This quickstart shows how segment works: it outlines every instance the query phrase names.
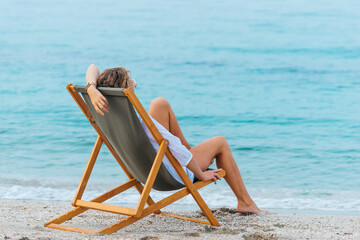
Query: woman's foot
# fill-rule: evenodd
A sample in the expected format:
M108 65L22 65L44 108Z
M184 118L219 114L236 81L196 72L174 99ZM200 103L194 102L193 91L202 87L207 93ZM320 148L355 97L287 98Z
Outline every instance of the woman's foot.
M248 204L239 201L238 204L237 208L237 212L242 213L247 213L254 214L264 212L268 212L267 210L263 210L259 209L257 205L256 205L254 201L252 201Z

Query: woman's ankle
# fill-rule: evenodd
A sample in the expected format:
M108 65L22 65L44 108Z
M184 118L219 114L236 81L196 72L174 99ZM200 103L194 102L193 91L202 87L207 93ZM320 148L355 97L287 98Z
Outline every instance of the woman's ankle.
M238 206L247 207L251 206L256 203L251 199L250 195L249 197L239 198L237 200L238 202Z

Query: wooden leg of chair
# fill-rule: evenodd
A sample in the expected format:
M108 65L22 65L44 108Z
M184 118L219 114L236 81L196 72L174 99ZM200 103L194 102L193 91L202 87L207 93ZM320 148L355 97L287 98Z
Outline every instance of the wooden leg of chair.
M87 208L80 207L76 207L76 208L54 219L44 224L45 228L46 227L51 224L60 224L88 210Z
M173 214L166 213L162 212L161 215L162 215L175 218L181 219L189 221L191 221L199 223L211 225L210 222L205 221L197 219L190 218L186 217Z
M101 148L103 142L100 136L98 136L94 146L88 162L86 167L79 185L76 193L73 200L72 205L75 206L76 201L81 198L85 189L90 176L97 158Z
M95 202L99 203L103 202L120 193L128 189L133 186L137 183L137 179L133 179L101 195L96 198L92 199L91 202ZM76 207L76 208L52 220L44 224L45 227L49 225L50 224L60 224L88 210L88 208L82 207Z
M90 234L95 234L98 232L91 230L79 228L68 226L57 224L52 223L52 224L47 225L48 228L53 228L55 229L68 231L81 233Z
M135 187L140 194L141 195L144 188L140 182L137 182L135 185ZM147 199L147 203L149 206L155 204L154 200L152 199L150 195L149 195ZM159 214L162 212L159 210L154 213Z
M153 185L158 172L160 167L166 150L167 150L168 146L168 141L164 139L160 145L160 146L156 156L149 174L145 184L144 189L141 194L138 204L136 208L136 217L140 217L143 209L148 198Z
M201 196L197 190L194 186L194 185L186 174L182 167L181 167L179 163L171 153L169 150L166 153L166 155L169 160L184 183L184 184L189 191L200 208L211 224L211 225L216 226L220 226L220 225L214 216ZM225 174L225 171L222 172Z
M199 193L196 189L191 192L191 193L194 198L196 202L200 208L211 224L211 225L216 226L220 226L219 222L217 220Z

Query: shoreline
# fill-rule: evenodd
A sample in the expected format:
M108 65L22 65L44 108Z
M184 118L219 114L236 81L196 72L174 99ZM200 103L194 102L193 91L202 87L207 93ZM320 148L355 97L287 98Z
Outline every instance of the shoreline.
M268 210L270 213L281 214L287 214L308 215L331 216L347 216L360 217L360 212L343 211L339 210L338 211L332 210L328 210L306 209L291 209L271 208L264 208L264 210ZM22 201L27 202L40 203L49 204L53 203L58 204L70 204L70 200L68 201L39 201L24 199L15 199L17 200L9 199L1 199L0 197L0 202L12 201L16 202L17 201L21 202ZM192 207L186 206L181 208L178 204L174 207L166 208L165 209L173 210L186 211L196 211L198 207L197 206L195 202ZM122 206L132 208L137 207L132 204L122 204ZM225 206L223 207L214 207L211 209L226 208L230 208ZM110 202L109 204L117 205L116 203L112 203Z
M360 216L321 215L277 213L273 212L261 214L249 215L234 213L234 209L220 208L212 209L221 226L216 227L153 214L111 235L102 235L98 234L92 235L62 231L43 227L44 223L73 208L70 203L46 202L37 202L17 200L0 200L0 239L7 239L57 239L129 239L182 239L186 238L197 239L278 239L360 239ZM90 210L66 223L67 225L97 230L117 222L122 216ZM179 214L189 217L204 218L198 210L175 210L166 209L165 212Z

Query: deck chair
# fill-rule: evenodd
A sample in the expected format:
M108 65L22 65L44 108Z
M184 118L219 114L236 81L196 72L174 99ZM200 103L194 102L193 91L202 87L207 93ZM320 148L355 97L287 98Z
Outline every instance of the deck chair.
M103 116L96 112L84 87L70 84L66 87L97 133L98 136L89 159L72 203L74 209L46 223L45 227L69 231L92 234L96 233L111 234L153 213L216 226L220 225L197 190L209 184L213 181L199 181L193 183L168 148L168 141L163 138L136 96L133 89L107 88L98 88L108 100L110 111ZM103 143L104 143L130 180L89 201L81 200L96 160ZM126 217L118 222L98 231L62 225L66 221L90 209L125 215ZM184 197L190 193L208 220L194 219L162 212L161 209ZM134 186L141 196L135 209L131 208L110 205L103 202L123 192ZM155 151L141 126L135 110L143 120L160 147L158 151ZM162 160L165 154L182 180L184 185L175 180L162 164ZM178 190L174 193L155 203L149 194L152 188L161 191ZM225 177L225 171L218 172L221 177Z

